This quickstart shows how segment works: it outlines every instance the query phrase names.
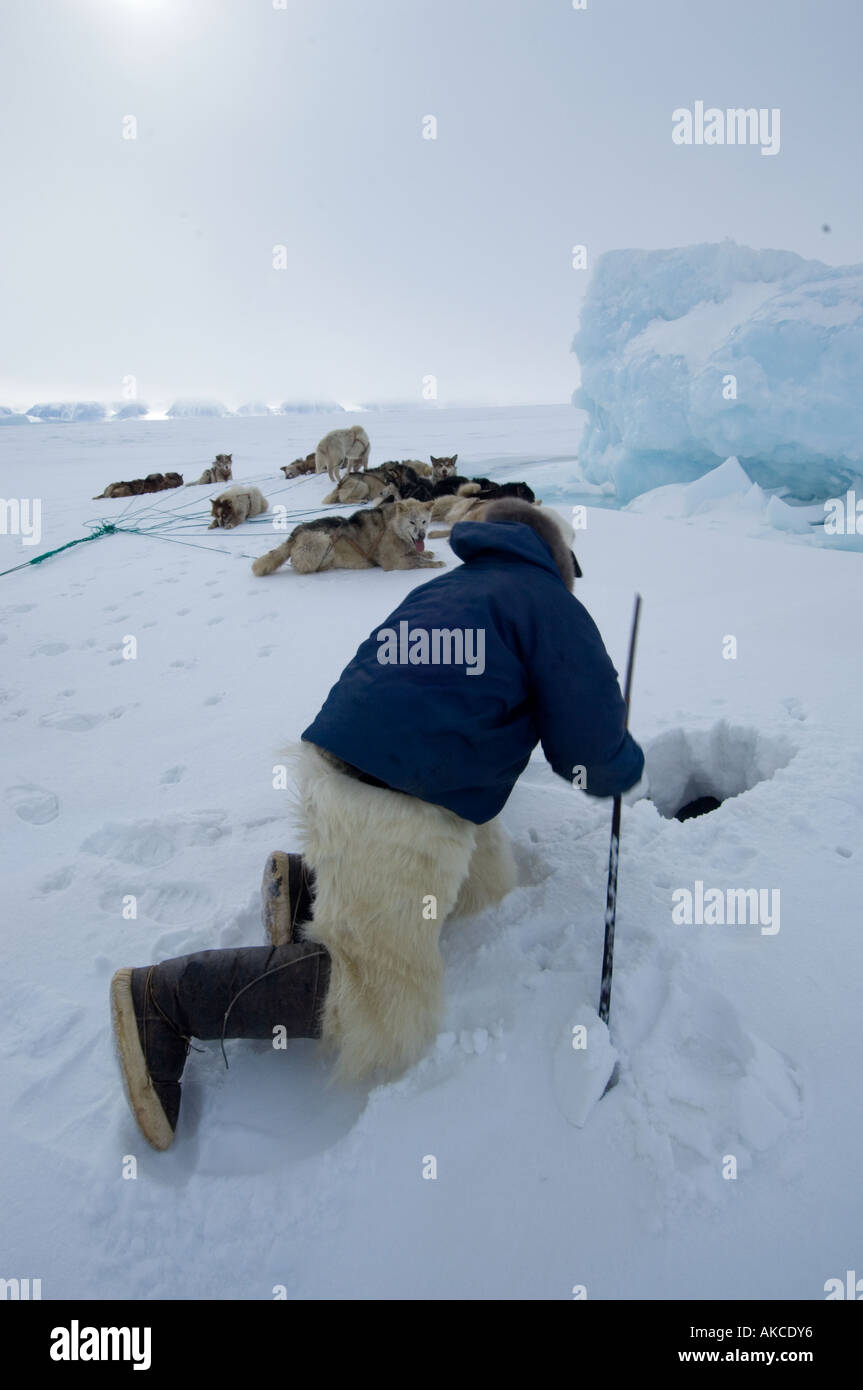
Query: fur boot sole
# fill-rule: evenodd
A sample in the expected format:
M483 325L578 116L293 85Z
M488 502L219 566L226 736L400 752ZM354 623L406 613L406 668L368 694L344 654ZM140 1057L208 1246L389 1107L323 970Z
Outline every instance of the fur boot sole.
M115 1040L128 1101L140 1129L150 1144L159 1151L167 1150L173 1141L174 1133L153 1085L142 1049L131 989L132 968L117 970L112 980L111 989L112 1012Z
M310 920L311 908L308 877L300 856L277 851L270 854L266 863L261 887L262 917L267 939L276 947L303 940L302 924Z

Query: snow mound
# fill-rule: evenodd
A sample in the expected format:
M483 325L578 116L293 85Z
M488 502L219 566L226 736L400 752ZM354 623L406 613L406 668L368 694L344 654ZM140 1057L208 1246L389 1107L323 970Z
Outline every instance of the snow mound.
M744 534L761 534L766 530L781 531L805 537L817 544L854 546L854 536L832 537L814 527L823 527L825 513L823 504L791 505L776 495L769 495L749 477L735 456L731 457L690 484L674 483L653 489L629 502L624 510L671 520L698 520L722 526L726 530L735 528Z
M662 1148L667 1145L668 1182L679 1191L706 1195L721 1188L721 1167L731 1158L743 1172L752 1168L754 1156L763 1154L778 1143L802 1114L801 1085L797 1069L789 1059L743 1027L734 1008L725 997L683 971L669 986L667 1004L646 1041L634 1053L631 1060L632 1087L653 1130L654 1155L662 1167Z
M27 414L40 420L70 422L91 422L105 419L107 412L105 404L93 401L67 402L38 403L28 410Z
M188 398L175 400L166 413L169 418L178 418L225 417L232 413L223 403L213 400Z
M601 258L589 287L573 347L581 364L582 384L572 401L590 414L579 457L586 477L595 482L612 481L622 501L670 482L691 482L732 454L738 457L750 478L762 487L786 487L799 499L822 498L847 489L863 470L863 265L832 267L784 251L754 250L728 241L673 250L609 252Z

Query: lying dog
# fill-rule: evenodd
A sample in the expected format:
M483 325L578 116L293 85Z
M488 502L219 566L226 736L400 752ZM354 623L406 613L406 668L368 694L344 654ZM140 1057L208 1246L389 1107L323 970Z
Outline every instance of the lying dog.
M432 502L432 522L445 521L446 527L431 533L435 538L445 536L456 522L464 520L478 521L483 519L483 509L495 502L505 499L518 501L540 507L542 502L536 502L534 492L524 483L493 484L486 480L464 482L455 494L442 494Z
M326 471L331 481L337 482L342 468L345 467L348 473L366 469L368 464L370 445L366 432L360 425L346 428L332 430L321 439L317 445L315 459L315 472L320 473Z
M444 564L423 547L429 519L427 507L412 501L392 502L378 508L358 511L348 518L326 517L299 525L282 544L257 559L251 568L258 577L271 574L289 560L299 573L309 573L337 568L364 569L378 566L385 570L440 567Z
M430 483L414 476L393 478L382 493L382 500L392 497L433 503L432 519L437 520L448 516L454 498L458 496L476 498L482 501L489 501L507 497L535 503L535 495L528 485L521 482L497 484L486 478L467 479L457 475L445 477L439 481Z
M268 509L268 503L257 487L238 483L227 489L211 501L212 520L208 529L219 527L226 529L232 529L252 517L265 513Z
M408 500L416 496L417 501L431 501L430 486L416 473L414 464L391 461L360 474L350 473L339 482L334 490L323 499L324 504L330 505L363 502L386 496L394 500ZM416 495L424 490L429 495Z
M438 482L446 478L455 474L458 455L448 457L439 457L431 456L432 476L434 481Z
M205 469L201 476L195 483L185 485L190 486L228 482L232 480L232 454L217 454L214 463Z
M315 453L311 453L304 458L298 458L288 465L282 465L281 469L286 479L291 479L306 474L310 474L316 472L316 457Z
M92 500L99 500L103 498L120 498L157 492L183 486L183 478L179 473L169 472L165 474L157 473L148 475L147 478L113 483L107 486L102 494Z

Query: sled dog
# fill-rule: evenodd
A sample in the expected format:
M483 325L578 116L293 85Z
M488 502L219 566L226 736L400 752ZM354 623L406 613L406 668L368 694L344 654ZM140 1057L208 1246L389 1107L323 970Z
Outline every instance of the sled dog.
M366 469L369 457L370 443L366 432L360 425L346 428L332 430L321 439L316 447L315 466L316 473L327 472L331 481L337 482L343 466L349 473Z
M448 457L440 457L430 456L431 461L433 481L438 482L445 478L455 474L458 455Z
M541 501L537 503L531 489L524 483L490 484L485 489L478 482L469 482L462 485L456 494L439 496L432 504L432 522L444 521L444 527L429 534L436 538L446 536L453 525L463 520L483 521L486 508L496 502L504 499L515 500L538 507L542 505Z
M324 504L349 504L372 500L386 496L396 500L406 500L418 494L424 488L427 495L418 495L417 500L423 501L432 500L429 485L419 479L413 464L391 461L360 474L350 473L340 480L335 489L323 499Z
M176 472L169 472L165 474L158 473L150 474L146 478L129 481L122 481L110 484L105 489L94 501L103 498L120 498L151 493L167 490L182 486L183 482L182 476Z
M364 569L378 566L386 570L440 567L444 564L425 549L424 542L429 519L427 506L409 500L408 502L392 502L378 508L358 511L348 518L325 517L297 526L283 543L257 559L251 567L257 576L269 575L289 560L299 573L309 573L337 568Z
M232 481L232 454L217 454L214 462L204 470L201 476L195 483L188 484L185 486L194 486L204 484L212 484Z
M314 473L316 470L315 465L316 453L311 453L304 458L298 458L288 465L282 465L281 469L286 479L294 478L306 474Z
M219 527L226 529L232 529L248 519L268 511L268 503L257 487L238 483L224 491L211 501L212 520L208 529Z

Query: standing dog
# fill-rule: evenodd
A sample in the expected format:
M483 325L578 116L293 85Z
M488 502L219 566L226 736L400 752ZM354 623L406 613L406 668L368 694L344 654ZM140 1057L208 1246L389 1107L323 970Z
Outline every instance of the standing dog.
M248 519L268 511L268 503L257 487L236 483L211 501L212 520L208 529L219 527L226 529L232 529Z
M346 467L347 471L352 472L366 469L369 457L370 443L365 430L360 426L332 430L319 441L315 457L315 473L327 472L331 481L337 482L342 467Z
M282 544L257 559L251 568L258 577L271 574L289 560L299 573L309 573L338 568L365 569L377 566L386 570L440 567L444 564L424 549L424 542L429 520L428 507L412 501L389 503L378 508L356 512L350 518L326 517L299 525Z

